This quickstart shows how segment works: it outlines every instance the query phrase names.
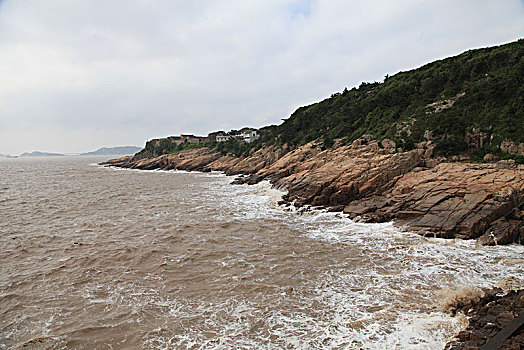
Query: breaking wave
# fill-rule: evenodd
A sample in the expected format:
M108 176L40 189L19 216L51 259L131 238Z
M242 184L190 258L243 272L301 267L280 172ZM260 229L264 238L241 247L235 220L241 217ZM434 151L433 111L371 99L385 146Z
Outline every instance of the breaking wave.
M94 160L66 158L47 164L37 160L17 163L0 171L7 184L0 193L0 202L7 207L1 220L0 261L6 272L0 279L0 310L2 317L0 349L37 341L48 347L65 348L119 347L160 349L173 348L223 349L227 348L300 349L320 348L325 349L439 349L465 325L464 317L450 317L447 312L450 306L478 296L482 289L498 284L510 287L523 282L523 246L481 247L470 241L425 238L401 229L391 223L367 224L354 222L344 215L310 208L298 210L278 204L285 192L273 189L267 181L256 185L230 185L232 179L219 173L153 172L111 169L88 165Z

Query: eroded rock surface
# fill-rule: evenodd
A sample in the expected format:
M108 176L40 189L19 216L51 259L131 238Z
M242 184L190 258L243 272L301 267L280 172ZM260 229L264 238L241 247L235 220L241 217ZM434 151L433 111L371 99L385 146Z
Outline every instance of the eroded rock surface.
M427 234L448 238L476 238L482 236L482 242L486 244L501 244L518 241L522 234L522 219L519 208L522 204L524 185L522 175L515 170L499 169L496 165L463 163L441 163L430 169L417 168L405 174L378 198L373 198L374 201L388 201L389 205L370 211L367 215L371 221L397 219L411 228ZM361 203L357 202L350 205L372 207L366 203L371 200L367 198ZM345 211L356 216L361 214L346 207Z

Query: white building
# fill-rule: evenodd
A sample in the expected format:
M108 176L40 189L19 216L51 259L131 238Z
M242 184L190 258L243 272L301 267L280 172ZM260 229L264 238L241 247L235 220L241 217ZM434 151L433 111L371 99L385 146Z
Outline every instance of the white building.
M243 129L240 134L230 135L223 133L216 135L216 142L224 142L229 140L233 138L241 140L247 143L250 143L254 141L260 137L260 135L257 130L251 129Z
M241 135L244 142L249 143L253 142L254 141L260 137L260 136L257 131L258 130L246 129L248 130L244 130Z
M223 142L227 141L233 137L231 135L223 134L218 134L216 137L216 142Z

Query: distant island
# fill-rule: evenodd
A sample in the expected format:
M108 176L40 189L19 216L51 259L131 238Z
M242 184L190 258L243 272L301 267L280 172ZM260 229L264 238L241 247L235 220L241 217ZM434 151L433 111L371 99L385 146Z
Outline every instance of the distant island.
M55 153L43 152L38 151L35 151L31 152L26 152L20 155L20 157L38 157L65 156L64 154Z
M7 158L30 157L50 157L73 156L85 156L108 155L119 155L123 156L128 155L132 155L142 150L142 147L132 146L118 146L116 147L104 147L100 148L95 151L87 152L79 154L67 154L44 152L39 151L27 152L23 153L19 156L15 156L7 154L0 154L0 158Z
M103 147L95 151L80 154L81 156L100 155L132 155L142 150L142 148L141 147L133 146L120 146L118 147L113 147L111 148Z
M0 158L16 158L16 156L12 156L8 154L0 154Z

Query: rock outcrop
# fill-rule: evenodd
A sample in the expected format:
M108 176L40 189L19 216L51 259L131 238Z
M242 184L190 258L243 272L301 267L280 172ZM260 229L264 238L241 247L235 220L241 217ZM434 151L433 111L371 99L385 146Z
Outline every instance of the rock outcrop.
M379 221L395 219L415 230L439 237L450 238L475 238L480 237L483 244L501 244L519 241L522 231L522 216L519 208L523 202L524 183L521 175L522 167L518 170L500 169L496 165L463 163L441 163L433 168L416 168L400 177L391 188L382 194L351 203L343 210L353 216L366 214L370 221ZM374 207L371 203L387 202L388 206ZM361 212L366 208L366 213Z
M229 175L242 175L233 182L253 184L268 179L274 186L289 191L283 199L297 206L310 205L347 213L353 219L368 222L381 222L393 220L421 234L446 238L478 238L480 243L493 245L524 241L523 209L524 197L524 166L512 164L489 164L442 162L431 157L432 149L427 147L404 152L394 152L394 144L388 141L381 144L371 138L357 140L351 145L324 150L317 144L312 142L292 150L274 146L259 150L246 157L225 156L211 149L199 148L153 158L126 157L106 162L106 165L138 169L174 169L192 171L222 171Z
M493 290L477 300L459 306L453 313L461 312L467 316L469 321L467 328L459 333L456 339L446 345L445 349L449 350L462 349L477 349L482 346L483 348L514 349L521 349L524 342L524 329L522 326L515 331L508 330L507 338L498 334L519 316L524 314L524 289L512 291L505 294L500 290ZM501 344L493 338L498 336L506 339L501 339Z
M103 165L134 169L149 170L173 170L196 171L208 172L211 171L222 171L229 175L246 174L253 174L274 163L287 152L285 148L270 147L266 149L256 151L248 157L236 157L229 155L223 155L219 152L204 147L179 152L172 154L167 154L151 158L145 158L133 156L129 156L116 159L101 163Z
M500 144L500 149L504 152L508 153L508 154L524 156L524 143L515 144L515 143L509 140L505 140Z

